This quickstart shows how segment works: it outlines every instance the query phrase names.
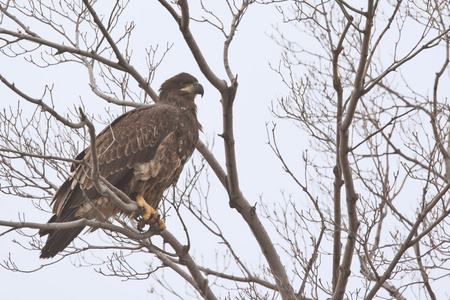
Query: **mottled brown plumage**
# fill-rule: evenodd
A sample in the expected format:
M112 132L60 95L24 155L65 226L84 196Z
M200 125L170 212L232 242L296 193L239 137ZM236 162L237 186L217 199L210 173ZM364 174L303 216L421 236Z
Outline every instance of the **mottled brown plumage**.
M126 194L134 201L138 195L143 197L150 206L157 207L165 190L176 182L186 162L192 154L198 141L198 132L201 127L197 120L194 99L197 94L203 94L203 88L194 77L186 73L181 73L171 78L162 84L158 100L154 105L133 110L122 115L115 120L98 135L96 139L100 175ZM83 218L92 219L103 221L122 212L114 203L98 193L89 178L90 170L82 165L72 167L72 175L61 186L55 194L52 201L54 214L48 223L67 222ZM49 235L40 257L45 258L53 257L62 250L82 231L83 227L69 229L49 230L40 230L40 236ZM91 164L92 160L91 149L89 146L75 158Z

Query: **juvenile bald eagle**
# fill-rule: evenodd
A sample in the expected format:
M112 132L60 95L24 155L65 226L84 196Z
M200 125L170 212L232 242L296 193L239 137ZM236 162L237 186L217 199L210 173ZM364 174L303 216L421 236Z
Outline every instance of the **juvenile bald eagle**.
M200 125L197 119L194 99L197 94L203 95L203 88L194 77L186 73L181 73L164 82L161 86L159 98L154 105L135 109L118 117L96 137L96 142L100 176L137 202L140 207L145 207L144 221L149 219L158 205L165 190L176 182L185 164L192 154L197 144ZM48 222L67 222L85 218L103 221L120 213L131 214L122 212L112 201L98 193L90 180L90 169L79 164L72 166L71 175L54 194L52 201L54 214ZM40 230L40 236L49 235L40 255L41 258L51 258L66 248L84 228L82 227L68 229ZM91 147L88 147L75 158L92 165ZM161 220L159 228L164 229L165 225Z

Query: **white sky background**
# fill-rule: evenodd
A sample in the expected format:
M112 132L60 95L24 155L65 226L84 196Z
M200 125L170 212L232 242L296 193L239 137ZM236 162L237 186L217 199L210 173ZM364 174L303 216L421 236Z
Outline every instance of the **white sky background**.
M281 199L281 191L292 193L302 201L302 193L281 169L280 165L267 144L266 122L277 122L279 144L291 164L301 170L301 155L309 146L300 130L290 122L276 120L270 113L269 106L277 97L287 94L286 88L270 68L269 63L278 64L281 50L269 36L274 31L272 25L281 23L281 15L271 6L252 5L244 17L230 49L230 62L232 71L238 75L239 88L234 107L235 117L235 134L239 174L241 182L241 188L250 203L257 203L261 194L267 202L275 203ZM223 147L219 135L222 131L222 114L219 94L203 77L181 37L176 24L166 10L155 1L132 1L127 10L128 20L134 20L137 26L133 34L133 48L135 61L141 61L146 47L159 44L162 50L168 42L175 43L158 69L152 88L156 91L163 81L179 72L186 71L196 76L205 88L205 96L197 99L199 119L203 126L202 141L216 139L213 151L223 166ZM124 282L117 278L100 276L91 266L76 268L67 260L30 274L8 272L0 267L0 299L94 299L156 299L148 291L153 284L153 279ZM110 106L119 114L121 109L107 104L93 95L89 88L87 72L81 65L70 66L65 64L53 68L36 70L21 58L10 59L0 56L0 73L30 95L38 97L42 94L45 85L55 84L55 103L60 112L67 108L78 107L82 99L89 113L105 114L103 106ZM257 266L260 257L252 257L253 247L260 252L249 230L236 212L228 207L228 200L222 187L211 172L210 177L213 191L208 199L211 210L223 223L229 225L229 238L238 245L243 255ZM221 33L207 25L191 22L191 30L211 67L220 77L225 78L222 61L223 37ZM10 233L0 238L0 260L6 260L10 253L20 269L34 269L42 263L37 252L25 251L13 243L13 239L27 241L15 233ZM0 220L17 220L19 215L25 213L27 221L46 222L51 215L36 210L27 199L12 199L0 196ZM0 109L3 109L20 99L0 84ZM201 258L196 255L195 249L204 242L201 237L190 234L193 241L192 253L197 261L210 260L215 256ZM183 240L184 236L174 222L167 220L168 229ZM159 264L157 259L150 255L141 259L143 271L148 263ZM185 283L177 280L174 287L184 292ZM434 74L433 61L427 60L429 74ZM134 67L145 74L145 66L133 63ZM426 64L417 78L419 82L423 80ZM43 37L47 37L47 32L32 28ZM198 17L195 9L191 6L191 17ZM81 236L94 241L98 233L92 233L93 237ZM172 299L170 293L164 292L165 299ZM97 133L103 128L97 126ZM292 36L298 32L291 30Z

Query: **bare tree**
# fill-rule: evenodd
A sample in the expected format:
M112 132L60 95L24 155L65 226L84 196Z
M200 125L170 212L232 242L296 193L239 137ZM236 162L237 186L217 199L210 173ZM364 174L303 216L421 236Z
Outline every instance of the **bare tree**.
M274 37L284 50L281 67L274 68L291 91L288 96L279 99L274 111L279 117L291 119L309 134L312 151L304 158L305 176L299 176L284 163L282 154L276 143L275 127L271 132L271 145L287 171L306 193L316 211L306 215L298 214L298 227L315 221L322 225L320 232L308 230L315 247L310 259L303 257L298 263L305 271L303 280L308 282L314 295L319 288L334 299L353 298L371 299L377 296L404 300L410 289L432 299L449 262L445 247L448 207L448 201L445 195L448 189L449 139L447 89L442 88L443 82L448 83L449 41L449 1L367 1L363 4L344 1L327 2L296 1L288 8L278 8L285 22L298 28L298 37L286 36L281 30ZM318 280L325 274L312 262L325 260L324 256L332 256L329 286ZM348 282L359 277L361 290L350 287ZM325 231L332 243L332 248L322 239L315 239Z
M87 226L103 230L102 242L79 238L55 260L42 265L53 264L67 257L78 257L82 260L92 252L104 257L98 273L129 279L150 279L175 296L185 299L191 293L181 294L163 274L168 268L188 285L196 298L287 299L340 299L407 298L414 294L437 300L439 281L448 276L449 262L447 226L450 163L449 108L445 94L449 82L449 1L367 1L363 4L343 1L249 1L197 2L160 0L150 6L165 9L167 22L176 26L197 67L220 96L223 115L223 130L219 138L224 150L223 157L218 157L211 141L199 142L197 149L201 156L196 157L176 186L166 194L166 204L161 208L163 216L177 218L181 229L173 234L172 230L139 232L131 220L119 218L102 222L82 219L76 222L47 224L22 220L0 220L0 225L10 228L1 234L4 238L13 231L27 236L31 251L40 250L42 243L35 230L30 237L23 229L48 229ZM110 122L118 113L113 109L147 105L158 97L153 82L173 45L152 45L143 50L135 48L138 21L128 14L132 2L101 3L85 1L0 1L0 54L3 59L23 58L35 69L54 70L81 66L87 76L76 81L88 82L95 101L110 104L111 110L97 116L92 101L81 101L73 108L63 106L53 84L45 86L39 97L23 81L9 79L9 70L0 70L3 87L21 99L19 106L6 106L0 114L0 168L1 192L6 195L30 199L38 210L47 211L52 194L67 176L74 157L94 140L96 129ZM260 201L248 200L241 189L238 171L233 109L237 98L238 80L229 50L249 8L259 5L266 9L276 8L281 21L272 37L283 49L280 64L273 68L290 93L274 102L272 110L277 117L294 121L299 127L298 135L308 141L309 149L303 153L301 167L292 163L275 124L267 126L269 145L283 168L300 189L298 193L280 195L277 205L271 206L262 196ZM229 224L220 222L212 211L211 190L220 190L210 181L211 171L223 188L231 210L236 211L252 233L264 262L256 267L240 255L240 246L228 237L225 228ZM212 29L221 34L221 65L210 64L208 51L194 30L196 26ZM197 253L203 246L190 241L200 233L222 245L207 251L220 252L221 266L203 265ZM95 186L125 211L137 210L137 204L98 177ZM129 257L142 255L146 261L149 253L160 261L145 270L136 269ZM1 263L5 269L20 271L12 257Z

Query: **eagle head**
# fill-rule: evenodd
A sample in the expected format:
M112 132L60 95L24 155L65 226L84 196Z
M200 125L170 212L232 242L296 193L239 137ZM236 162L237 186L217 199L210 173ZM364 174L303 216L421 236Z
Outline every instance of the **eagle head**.
M167 80L161 85L159 98L158 102L175 102L180 103L180 100L183 101L193 102L197 94L203 96L204 92L203 86L201 85L195 77L187 73L181 73Z

